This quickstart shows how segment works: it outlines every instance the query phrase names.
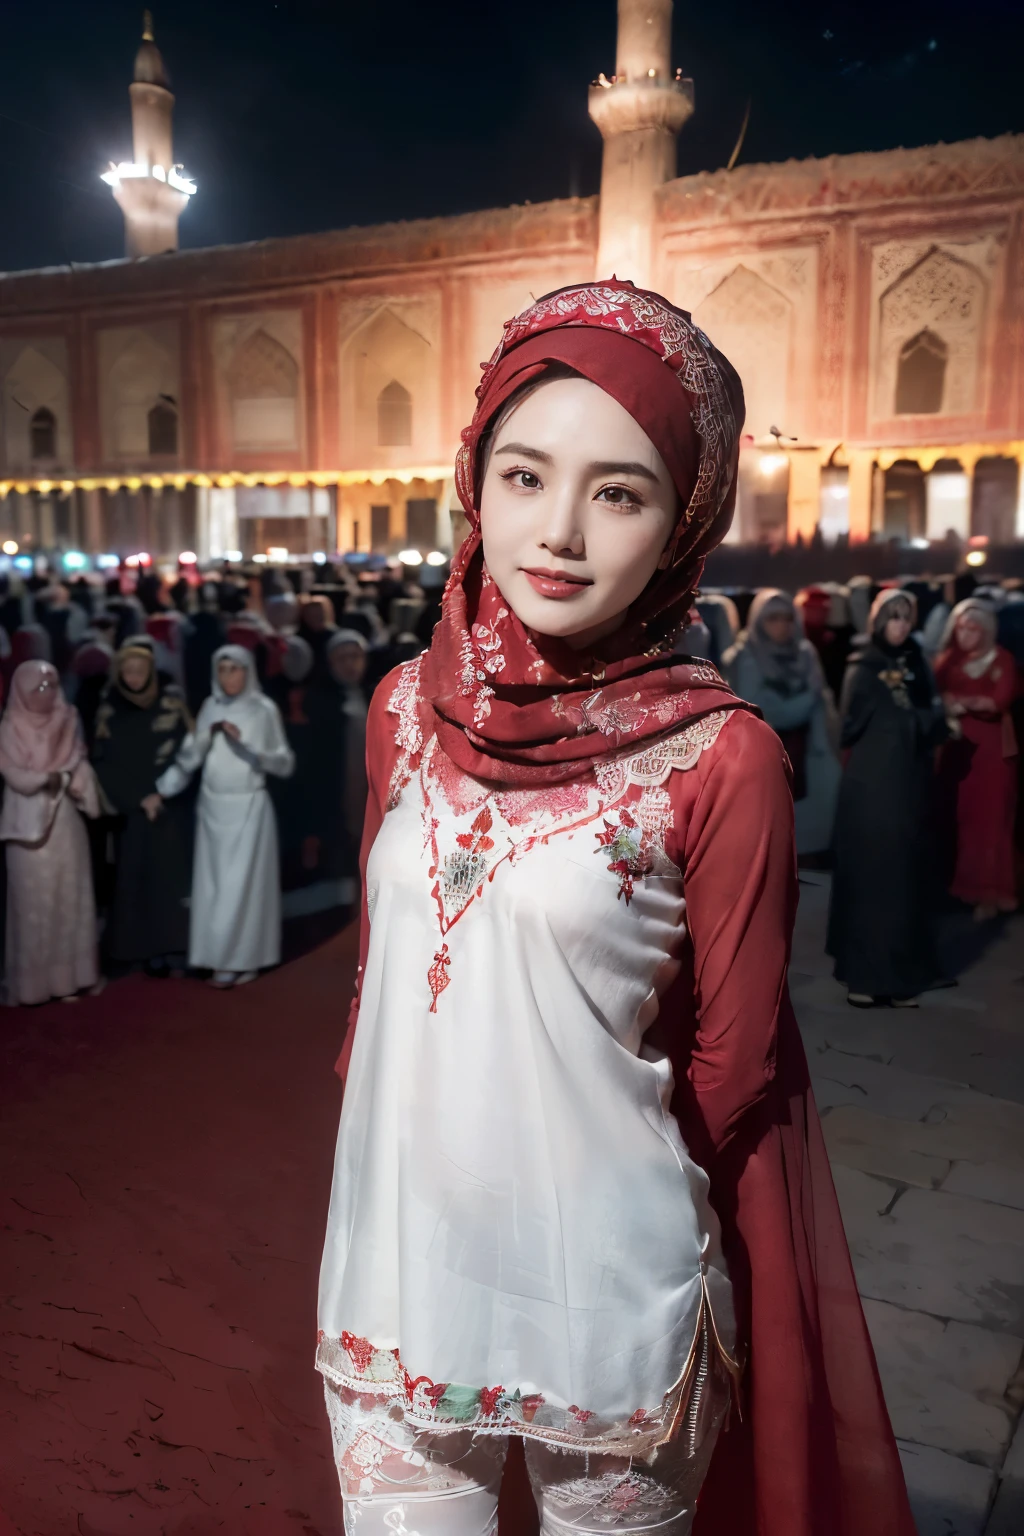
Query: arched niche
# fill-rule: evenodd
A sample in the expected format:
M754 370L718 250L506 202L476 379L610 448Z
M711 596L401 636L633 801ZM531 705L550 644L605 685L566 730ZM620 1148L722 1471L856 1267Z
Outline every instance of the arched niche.
M792 307L790 299L741 263L693 310L693 319L738 370L743 386L746 409L744 432L758 439L766 437L774 424L786 432L789 412L788 385L792 339Z
M899 355L897 369L895 410L897 415L938 414L942 408L948 359L948 347L941 337L926 327L902 345Z
M4 445L6 468L29 471L36 466L51 468L71 460L71 427L66 373L42 349L30 344L21 349L4 375L3 386Z
M294 448L298 447L298 417L300 374L298 362L281 341L260 327L238 345L225 372L230 402L234 446L241 449Z
M136 461L150 457L149 413L162 400L176 400L178 392L177 350L167 330L156 333L148 329L136 328L103 333L100 338L101 412L108 456Z
M48 406L39 406L29 420L30 448L31 457L34 462L54 461L57 456L57 419L55 414Z
M979 409L980 358L983 341L988 288L985 278L973 265L939 248L933 248L894 281L879 299L877 360L875 386L875 414L883 418L898 415L963 415ZM933 404L941 376L941 394L938 405ZM923 403L928 409L910 409Z
M380 391L377 402L378 430L377 445L385 447L409 446L412 442L412 395L398 380L393 380Z
M436 353L427 340L386 306L365 321L346 341L341 352L342 408L341 433L344 458L350 467L371 467L431 462L439 456L437 399L439 394Z
M175 402L168 398L160 398L147 414L148 452L151 457L174 456L178 451L178 413Z

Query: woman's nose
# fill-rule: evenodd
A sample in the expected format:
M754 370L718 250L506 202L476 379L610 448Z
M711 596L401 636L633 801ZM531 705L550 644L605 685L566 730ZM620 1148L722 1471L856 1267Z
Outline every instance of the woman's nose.
M584 537L576 509L576 499L571 488L567 487L550 499L544 509L545 514L540 526L539 544L554 555L579 557L584 551Z

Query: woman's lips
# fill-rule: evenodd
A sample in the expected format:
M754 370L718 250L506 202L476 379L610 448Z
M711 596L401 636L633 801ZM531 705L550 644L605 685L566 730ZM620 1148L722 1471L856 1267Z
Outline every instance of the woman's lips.
M564 572L542 568L523 568L523 573L535 591L548 598L560 600L570 599L578 596L593 584L591 579L571 576Z

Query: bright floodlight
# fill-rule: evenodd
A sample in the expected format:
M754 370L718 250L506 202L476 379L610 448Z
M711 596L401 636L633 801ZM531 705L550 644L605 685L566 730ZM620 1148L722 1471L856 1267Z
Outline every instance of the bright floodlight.
M266 553L255 553L252 557L253 561L257 563L267 563L268 557Z
M426 563L431 566L440 566L446 563L447 557L442 551L436 550L432 550L426 557Z
M5 555L12 556L18 554L19 546L17 541L9 539L3 542L2 551Z
M226 561L235 562L241 562L243 559L242 551L235 549L225 551L223 557Z
M786 456L781 453L766 453L761 456L759 462L759 469L764 476L773 476L786 462Z
M119 564L119 557L115 554L107 553L96 556L96 564L99 569L107 569L116 568Z
M985 564L987 560L987 552L981 549L976 549L970 551L965 558L968 565L974 567L979 567Z
M277 563L287 563L289 556L289 552L287 548L282 546L269 546L267 552L268 559L272 562Z
M412 567L417 567L423 563L423 557L421 553L418 549L406 549L399 553L399 559L402 564Z
M179 553L179 563L185 565L193 565L197 563L197 556L195 552L188 550Z
M75 550L69 550L64 553L62 558L64 566L68 569L72 570L81 569L85 567L87 563L87 557L83 552Z

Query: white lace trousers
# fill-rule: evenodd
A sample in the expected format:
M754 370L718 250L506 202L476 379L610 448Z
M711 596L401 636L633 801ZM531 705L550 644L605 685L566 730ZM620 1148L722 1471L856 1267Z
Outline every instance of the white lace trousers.
M324 1381L341 1485L346 1536L496 1536L498 1497L507 1443L501 1435L477 1435L470 1429L437 1434L416 1430L405 1423L401 1408L378 1404ZM713 1365L694 1398L680 1432L648 1461L560 1449L527 1437L524 1450L544 1536L610 1536L646 1532L664 1536L689 1536L699 1493L729 1402L729 1385L724 1373Z

